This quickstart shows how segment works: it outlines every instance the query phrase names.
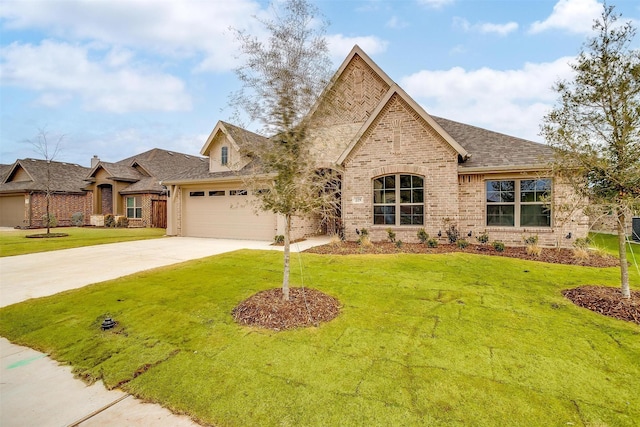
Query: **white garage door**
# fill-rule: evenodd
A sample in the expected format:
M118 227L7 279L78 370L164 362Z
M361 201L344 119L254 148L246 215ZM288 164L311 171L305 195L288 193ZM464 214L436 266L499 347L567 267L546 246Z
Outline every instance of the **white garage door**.
M270 212L262 212L257 216L251 200L252 196L246 194L246 191L241 188L208 188L187 188L182 190L183 214L182 223L183 235L194 237L208 237L238 239L272 240L276 233L276 216Z
M9 227L22 226L23 224L25 209L25 199L23 195L17 196L6 196L0 197L0 226Z

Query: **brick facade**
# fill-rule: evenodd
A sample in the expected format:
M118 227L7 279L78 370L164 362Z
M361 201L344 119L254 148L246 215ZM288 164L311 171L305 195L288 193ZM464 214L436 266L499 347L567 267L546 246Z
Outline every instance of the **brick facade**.
M355 229L369 229L371 240L386 240L388 225L373 225L373 179L380 176L398 173L424 176L425 196L425 223L421 226L409 226L391 227L396 232L397 238L407 242L417 240L416 234L419 229L424 227L429 234L437 233L443 219L448 217L453 218L458 216L457 154L443 139L397 95L390 99L387 105L345 161L343 188L343 222L347 241L358 239Z
M342 176L341 219L345 239L353 241L359 238L356 230L367 229L372 241L387 240L387 230L392 229L397 239L407 242L418 242L417 232L422 228L433 237L442 234L441 242L445 242L445 222L457 225L462 237L476 243L475 236L487 231L491 241L499 240L508 245L523 245L523 238L536 234L542 246L571 246L576 238L587 236L589 225L588 218L579 210L571 210L574 194L569 185L552 180L551 227L487 227L486 188L487 180L516 180L546 178L535 170L544 168L541 163L549 148L533 142L430 116L356 46L341 67L309 121L317 128L321 146L317 148L317 167L335 168ZM374 183L376 179L387 175L411 175L422 177L424 200L411 205L424 209L423 214L410 217L424 223L417 225L374 225ZM174 181L169 210L169 234L182 234L182 205L180 187L190 182ZM207 173L190 176L190 180L201 182L225 178L218 167L217 152L224 141L209 140L204 147L215 147ZM319 219L304 220L296 217L292 230L293 239L316 233L322 228ZM396 222L400 214L398 203L388 202L379 205L394 206ZM377 218L387 220L390 213L379 211ZM520 201L514 203L514 216L518 218L517 212ZM278 235L284 228L278 220ZM397 197L398 185L393 195Z
M460 213L457 224L464 238L470 230L472 232L471 243L476 243L475 236L487 231L490 241L500 240L509 246L522 246L524 238L535 235L539 237L539 245L553 247L562 247L571 246L577 237L585 237L589 230L588 217L582 214L581 209L572 209L573 205L578 207L579 203L571 203L572 188L567 184L553 180L552 187L552 227L490 227L486 225L486 205L485 184L487 180L522 179L534 179L542 177L535 173L504 173L502 174L476 174L460 175L458 179L460 203ZM571 238L566 238L571 232Z
M144 193L146 194L134 194L121 196L122 198L122 206L124 206L124 212L121 213L125 216L127 215L127 197L140 197L142 205L142 218L128 218L128 225L130 228L141 227L152 227L152 202L155 200L167 200L167 197L163 195L150 194Z
M85 194L56 194L51 196L50 203L50 212L54 215L57 220L58 226L72 226L71 219L73 214L80 211L84 216L84 225L89 225L90 217L92 210L92 196L90 192ZM29 201L29 205L25 212L25 226L33 228L39 228L43 226L43 218L46 214L46 197L45 193L35 193L25 196Z

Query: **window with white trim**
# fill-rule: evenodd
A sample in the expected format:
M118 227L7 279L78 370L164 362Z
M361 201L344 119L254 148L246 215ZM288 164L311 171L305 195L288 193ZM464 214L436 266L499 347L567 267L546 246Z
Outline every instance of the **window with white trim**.
M373 180L373 211L374 225L424 225L424 179L422 176L403 174L394 174L380 177Z
M142 218L142 200L141 196L126 197L126 214L127 218L138 219Z
M486 181L486 226L513 227L551 227L551 213L550 200L552 188L552 181L548 178L542 179L502 180Z
M222 148L221 146L221 165L223 165L223 166L228 164L228 148L227 146L223 146Z

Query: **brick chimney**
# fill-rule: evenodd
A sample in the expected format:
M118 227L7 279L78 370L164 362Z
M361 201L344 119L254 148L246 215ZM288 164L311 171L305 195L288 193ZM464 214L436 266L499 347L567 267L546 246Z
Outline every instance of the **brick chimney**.
M91 160L91 168L93 168L100 162L100 158L96 155L94 155Z

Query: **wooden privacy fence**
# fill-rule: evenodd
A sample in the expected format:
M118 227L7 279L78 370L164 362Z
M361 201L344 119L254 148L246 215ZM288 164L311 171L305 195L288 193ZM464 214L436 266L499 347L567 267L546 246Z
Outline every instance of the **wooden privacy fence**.
M166 200L152 200L152 209L151 226L157 228L167 228L167 209Z

